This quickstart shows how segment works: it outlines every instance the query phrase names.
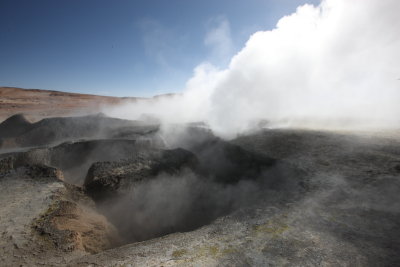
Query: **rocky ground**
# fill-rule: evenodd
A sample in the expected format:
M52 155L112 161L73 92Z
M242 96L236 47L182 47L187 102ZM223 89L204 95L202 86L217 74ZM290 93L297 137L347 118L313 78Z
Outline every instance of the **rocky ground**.
M238 209L229 215L218 218L210 224L191 232L167 235L161 238L124 246L75 260L70 264L81 266L91 265L124 266L399 266L400 202L399 192L400 188L400 141L397 135L383 138L375 135L334 133L293 130L267 130L256 134L238 138L232 142L251 150L287 161L306 171L306 175L302 182L307 190L263 190L265 196L256 204Z
M3 266L400 266L400 238L400 132L358 133L285 129L264 129L226 141L219 139L202 124L160 126L153 122L129 121L110 118L100 114L80 117L50 118L33 123L20 114L0 123L0 257Z
M69 259L91 253L95 253L114 246L118 241L118 234L114 226L109 223L105 217L95 211L94 203L78 189L62 182L62 173L53 168L45 166L27 166L8 173L3 173L0 179L1 216L0 221L1 236L0 241L0 255L2 266L32 266L45 265L52 266L66 264Z

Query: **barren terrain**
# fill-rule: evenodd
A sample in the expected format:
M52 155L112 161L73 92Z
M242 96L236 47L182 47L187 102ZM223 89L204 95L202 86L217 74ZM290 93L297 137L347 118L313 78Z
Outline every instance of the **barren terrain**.
M0 259L5 266L400 266L400 131L384 132L341 132L293 129L262 129L228 141L217 138L209 128L198 124L174 125L164 128L153 121L135 121L110 118L103 114L65 117L64 109L89 108L95 96L81 97L72 108L66 104L59 109L55 108L59 96L49 96L52 92L30 91L19 98L11 93L6 97L1 96L0 112L5 116L14 115L0 123ZM34 113L35 121L15 113ZM46 101L53 100L55 105L46 106ZM63 100L74 98L65 94Z
M15 114L22 113L34 120L47 117L56 116L64 116L78 114L87 114L100 111L102 107L120 104L124 102L137 100L139 98L123 98L82 94L61 92L36 89L26 89L11 87L0 87L0 120L3 120Z

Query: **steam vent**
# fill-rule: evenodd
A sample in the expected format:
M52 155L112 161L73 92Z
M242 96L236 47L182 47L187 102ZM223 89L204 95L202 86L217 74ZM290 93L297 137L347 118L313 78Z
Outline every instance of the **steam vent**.
M0 0L0 267L331 267L400 267L400 0L191 0Z
M289 260L296 265L317 265L322 264L362 266L375 265L395 266L400 263L398 238L400 221L399 208L400 142L398 138L304 130L281 130L263 129L226 141L217 137L203 124L174 124L164 129L153 121L132 121L113 118L98 114L78 117L56 117L43 119L32 123L22 115L15 115L0 123L1 152L0 156L1 240L1 259L4 266L31 265L102 266L151 266L155 265L200 266L255 266L280 265Z

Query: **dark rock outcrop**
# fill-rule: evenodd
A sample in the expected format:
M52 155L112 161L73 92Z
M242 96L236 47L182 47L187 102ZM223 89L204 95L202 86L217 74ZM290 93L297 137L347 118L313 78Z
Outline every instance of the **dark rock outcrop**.
M0 176L5 174L9 172L14 169L14 159L15 158L11 157L0 158Z
M62 171L56 168L51 167L44 165L29 165L31 166L26 166L26 170L25 173L29 176L35 178L35 177L39 177L42 179L46 179L59 181L63 181L64 177Z
M128 158L133 157L137 154L144 151L152 150L152 144L144 142L140 142L133 140L110 139L108 140L94 140L74 142L67 142L57 146L49 148L38 148L23 152L11 153L0 155L0 173L7 172L26 165L42 164L58 168L63 171L66 182L78 185L82 185L89 167L95 162L104 161L117 161Z
M1 123L0 124L0 138L4 138L13 137L17 136L29 130L32 126L32 124L21 114L17 114L10 117Z
M172 147L182 147L194 153L197 157L199 161L196 171L201 175L209 178L220 183L229 183L233 184L243 180L253 180L270 171L276 169L278 161L276 159L260 153L252 152L215 136L211 130L206 124L198 122L199 123L193 123L178 125L169 125L164 136L166 144Z
M257 179L261 175L276 165L277 161L274 159L258 153L248 151L238 146L222 140L216 138L208 140L192 148L192 151L195 153L199 160L198 170L202 175L210 177L219 182L226 183L236 183L241 180Z
M34 123L30 123L21 115L16 115L6 120L0 124L0 148L30 147L48 145L69 141L73 141L83 139L106 139L110 138L137 139L142 136L147 135L149 140L153 140L158 144L163 143L153 133L158 132L159 126L155 124L149 124L144 122L125 120L107 117L102 114L93 115L78 117L69 117L47 118Z
M88 171L84 184L85 189L88 194L96 200L100 200L123 193L124 190L127 190L136 183L153 178L161 173L165 173L171 175L179 173L182 169L186 168L195 169L197 165L197 157L192 153L183 149L175 149L173 150L161 150L144 152L140 153L133 157L119 161L111 162L98 162L93 164Z

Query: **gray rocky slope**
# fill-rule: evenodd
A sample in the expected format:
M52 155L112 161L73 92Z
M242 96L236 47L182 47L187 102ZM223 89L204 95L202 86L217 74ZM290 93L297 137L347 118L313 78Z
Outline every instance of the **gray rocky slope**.
M0 231L0 256L4 266L63 266L365 266L400 266L400 134L395 132L390 134L341 133L298 130L265 130L239 137L228 142L216 138L202 125L173 126L167 131L160 131L157 125L126 121L108 126L101 136L85 129L89 125L96 125L96 117L82 118L68 118L64 133L74 124L74 134L58 134L48 142L44 139L38 144L39 148L30 148L22 152L15 152L23 144L34 146L32 141L14 141L30 139L38 130L19 116L0 124L0 130L9 129L0 134L4 150L0 157ZM45 124L56 132L49 118ZM62 128L57 118L56 128Z
M88 265L125 266L399 266L400 237L400 180L400 144L398 135L383 137L368 135L355 135L308 131L274 130L241 137L232 142L243 147L287 161L306 171L306 190L279 191L264 189L264 197L254 205L240 208L228 215L221 217L210 224L191 232L173 234L159 238L106 251L73 261L71 265L84 266Z

